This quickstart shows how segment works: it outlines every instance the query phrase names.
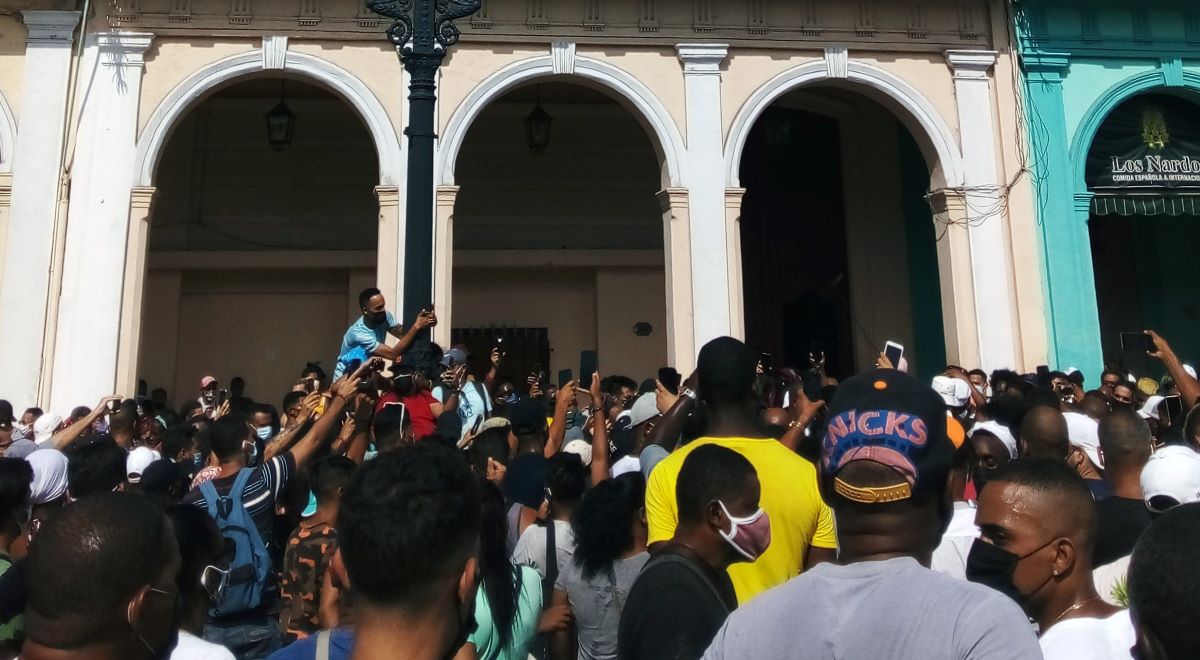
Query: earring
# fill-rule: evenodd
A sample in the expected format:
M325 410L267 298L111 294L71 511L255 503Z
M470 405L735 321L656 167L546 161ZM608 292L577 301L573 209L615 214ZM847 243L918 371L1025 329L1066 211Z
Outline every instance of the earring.
M1052 571L1053 576L1057 577L1060 573L1060 571L1056 568Z

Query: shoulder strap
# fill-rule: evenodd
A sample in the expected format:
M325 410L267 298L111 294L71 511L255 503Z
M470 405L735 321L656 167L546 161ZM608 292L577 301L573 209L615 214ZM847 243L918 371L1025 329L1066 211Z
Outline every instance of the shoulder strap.
M239 472L231 489L229 496L234 507L240 507L242 504L242 500L245 487L249 479L254 474L255 468L242 468Z
M653 566L671 564L683 567L697 577L707 588L716 601L728 612L725 600L710 579L690 561L672 552L661 552L653 557L643 568L643 573Z
M199 487L201 493L204 497L208 514L215 519L219 519L218 512L218 502L220 497L210 479L202 483Z
M330 660L331 642L331 630L321 630L317 635L315 654L315 660Z
M548 607L553 594L553 589L559 573L559 568L557 563L556 540L556 526L554 520L547 521L546 532L547 536L546 549L546 574L542 581L544 607Z

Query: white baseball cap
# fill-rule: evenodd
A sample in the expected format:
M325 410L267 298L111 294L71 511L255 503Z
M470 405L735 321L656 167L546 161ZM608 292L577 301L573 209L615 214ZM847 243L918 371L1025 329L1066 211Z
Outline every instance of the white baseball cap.
M1158 405L1163 401L1165 397L1158 395L1153 395L1148 397L1142 408L1138 410L1138 415L1144 419L1159 419Z
M1158 449L1152 456L1142 470L1140 479L1144 500L1148 509L1156 514L1178 505L1200 501L1200 454L1184 446L1172 445Z
M946 376L935 376L932 382L932 388L940 395L947 406L952 407L962 407L967 405L970 398L970 386L968 382L963 380Z
M592 459L592 448L590 443L585 440L577 439L569 442L564 446L562 451L566 453L576 454L580 457L584 466L589 466Z
M129 483L135 484L140 482L142 474L149 465L155 461L159 460L161 456L158 452L145 447L138 447L129 452L126 459L126 472Z
M999 439L1008 451L1012 460L1018 458L1018 449L1016 440L1010 429L995 421L988 420L975 423L969 433L969 437L973 437L978 433L988 433Z
M1093 464L1098 468L1103 469L1104 465L1099 449L1100 447L1098 435L1098 422L1084 414L1076 412L1064 412L1063 416L1067 423L1069 444L1083 449Z
M1186 373L1194 379L1198 378L1197 377L1197 373L1196 369L1192 366L1188 364L1184 364L1183 368Z

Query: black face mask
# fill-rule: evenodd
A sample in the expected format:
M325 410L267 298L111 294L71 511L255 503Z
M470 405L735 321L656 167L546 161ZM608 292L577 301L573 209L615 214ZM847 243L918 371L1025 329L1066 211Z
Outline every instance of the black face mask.
M1019 562L1041 550L1056 539L1051 540L1027 554L1020 556L977 538L973 543L966 562L966 577L970 581L990 587L1009 597L1021 606L1028 598L1019 591L1013 581L1015 571ZM1034 592L1040 590L1040 585ZM1051 575L1046 581L1051 580Z
M364 320L367 325L373 327L377 327L386 323L387 321L387 315L386 311L374 312L376 313L368 312L364 312Z

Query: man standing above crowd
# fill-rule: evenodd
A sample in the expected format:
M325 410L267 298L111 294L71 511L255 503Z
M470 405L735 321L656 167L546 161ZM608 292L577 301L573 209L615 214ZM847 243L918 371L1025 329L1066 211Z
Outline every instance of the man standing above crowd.
M982 533L968 557L967 578L989 586L1015 599L1040 627L1043 656L1048 660L1105 660L1127 656L1134 639L1128 613L1104 602L1094 586L1092 557L1097 525L1096 507L1085 481L1061 460L1031 458L1018 461L997 470L979 498L976 522Z
M884 658L895 660L1031 659L1040 657L1036 638L1019 608L998 592L931 571L927 566L950 515L947 487L956 449L946 434L947 418L941 397L927 386L896 370L881 369L844 381L832 401L820 459L822 493L837 516L838 564L823 563L788 583L764 593L732 614L704 656L708 660L736 659L779 660L794 658L841 660Z
M836 543L832 513L820 498L814 466L762 432L758 419L757 400L754 393L757 357L743 342L727 337L711 340L701 349L697 362L698 393L684 391L683 397L700 399L706 406L708 426L706 435L677 450L658 464L650 475L646 498L646 514L649 526L649 542L652 546L672 539L679 521L676 493L679 474L688 455L700 447L716 445L730 449L744 456L754 467L761 485L761 505L770 518L774 530L769 548L752 563L734 565L728 570L741 604L763 591L784 582L817 563L834 560Z
M406 333L392 314L386 310L386 300L378 288L367 288L359 294L359 305L363 314L346 330L339 352L339 358L333 377L335 381L344 374L348 363L340 359L355 349L361 349L366 356L380 357L390 361L396 361L409 348L422 330L436 325L437 320L432 310L422 311ZM399 340L395 346L388 346L385 342L389 334Z

